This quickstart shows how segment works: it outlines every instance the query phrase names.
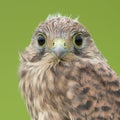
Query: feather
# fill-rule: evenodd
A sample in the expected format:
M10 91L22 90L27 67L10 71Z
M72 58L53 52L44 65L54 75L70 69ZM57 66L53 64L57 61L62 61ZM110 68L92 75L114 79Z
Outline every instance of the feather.
M90 34L84 26L76 19L72 19L69 17L63 16L59 14L54 15L49 15L45 22L41 23L37 28L29 45L23 53L20 53L19 81L19 85L27 106L29 112L32 120L120 120L120 79L116 73L112 69L108 64L105 58L101 54L101 53L97 48L93 39ZM64 56L59 57L52 52L53 44L53 40L56 40L58 38L67 42L63 42L70 46L65 48L70 52L63 51L65 52ZM79 33L81 33L80 39L82 44L78 47L75 46L75 41L73 44L73 39L79 40L79 37L73 36ZM40 47L38 44L39 32L46 36L39 40L45 40L44 45Z

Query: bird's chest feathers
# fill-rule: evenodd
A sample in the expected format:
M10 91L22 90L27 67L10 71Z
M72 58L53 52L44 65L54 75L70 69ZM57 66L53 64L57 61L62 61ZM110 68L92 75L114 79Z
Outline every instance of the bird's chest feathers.
M72 64L59 64L55 66L50 65L52 66L46 64L46 65L32 69L31 70L31 76L29 76L30 80L29 83L31 87L32 85L32 89L29 89L31 93L30 94L32 97L35 104L36 108L38 108L44 111L49 110L54 110L58 109L62 111L63 107L68 108L69 106L69 100L73 98L75 96L75 92L77 88L78 83L76 82L78 79L79 75L77 67L73 67L75 66ZM70 76L72 77L69 77ZM30 96L29 97L30 99Z

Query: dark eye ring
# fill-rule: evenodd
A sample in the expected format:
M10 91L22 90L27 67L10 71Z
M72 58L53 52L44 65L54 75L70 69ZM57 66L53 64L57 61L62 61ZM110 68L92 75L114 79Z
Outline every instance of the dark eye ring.
M83 42L83 39L81 35L82 35L82 33L78 33L74 35L73 36L73 45L74 43L75 47L80 48Z
M38 40L38 44L40 47L44 47L44 46L46 42L46 35L42 33L39 33L38 35L37 42Z

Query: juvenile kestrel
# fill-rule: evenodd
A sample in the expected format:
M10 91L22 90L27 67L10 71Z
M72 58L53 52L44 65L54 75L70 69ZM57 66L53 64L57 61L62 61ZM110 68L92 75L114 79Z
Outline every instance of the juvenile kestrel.
M20 78L19 85L27 105L28 110L30 113L32 120L120 120L120 79L114 71L110 67L100 52L97 48L90 34L83 25L76 20L78 19L72 19L69 17L58 15L50 16L42 23L38 26L34 33L30 44L23 53L20 54L20 59L19 76Z

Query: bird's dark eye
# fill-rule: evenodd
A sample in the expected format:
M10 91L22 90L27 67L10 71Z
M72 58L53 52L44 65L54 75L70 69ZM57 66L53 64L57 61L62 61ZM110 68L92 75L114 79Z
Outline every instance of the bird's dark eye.
M74 35L73 38L73 44L76 46L74 47L80 48L83 42L83 40L81 36L81 33L78 33Z
M43 33L39 33L38 37L37 41L38 39L38 43L40 47L43 47L45 45L46 41L46 37Z

